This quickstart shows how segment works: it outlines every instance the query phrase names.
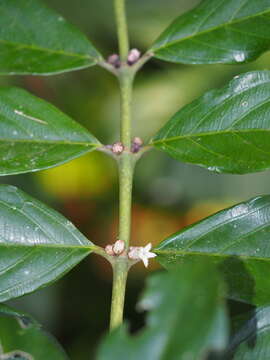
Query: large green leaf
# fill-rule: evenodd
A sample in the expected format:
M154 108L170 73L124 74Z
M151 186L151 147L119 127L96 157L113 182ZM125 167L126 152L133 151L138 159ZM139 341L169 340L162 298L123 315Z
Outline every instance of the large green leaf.
M270 4L269 0L252 1L248 0L204 0L194 9L180 16L164 31L151 48L149 52L153 52L155 57L168 61L190 64L233 63L240 63L253 60L270 47Z
M29 172L51 167L62 163L95 149L100 146L99 142L85 129L66 115L53 106L19 88L0 88L0 175L5 175Z
M89 254L96 247L88 240L68 221L63 216L29 196L15 187L6 185L0 185L0 302L5 301L33 291L50 283L57 280Z
M233 337L230 347L227 353L224 357L224 360L266 360L270 358L270 307L263 307L255 310L253 315Z
M68 360L68 357L60 346L52 336L44 332L39 324L27 314L17 311L6 306L7 305L0 304L0 360L49 360Z
M86 67L93 65L101 60L101 56L84 35L71 25L61 16L49 9L38 0L1 0L0 3L0 74L46 74L59 73Z
M178 160L203 166L212 171L243 174L260 171L270 168L270 71L258 71L244 74L236 77L224 88L217 90L213 90L181 109L158 133L152 141L153 145L169 154Z
M126 326L121 327L106 337L99 351L98 360L136 360L140 359L163 360L173 360L184 359L195 360L204 359L206 354L212 349L220 350L226 345L227 337L227 323L225 311L220 297L223 287L214 267L203 262L194 266L187 265L174 271L155 274L148 282L148 287L140 303L140 308L144 310L150 310L147 320L147 327L135 336L131 337L127 334Z
M270 195L251 199L251 200L221 211L207 218L176 233L169 237L159 245L155 251L158 255L157 260L163 265L168 268L177 264L181 265L186 262L196 263L200 258L207 258L214 263L219 265L228 283L228 295L233 299L242 301L257 305L262 305L270 302L270 276L268 276L270 269Z

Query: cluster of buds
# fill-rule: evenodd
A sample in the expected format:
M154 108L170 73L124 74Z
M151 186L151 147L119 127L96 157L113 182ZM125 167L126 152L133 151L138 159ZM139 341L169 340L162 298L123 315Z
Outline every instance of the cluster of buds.
M106 148L112 151L115 155L118 155L122 154L125 148L123 144L121 143L123 142L115 142L114 144L110 145L106 145Z
M116 155L120 155L124 152L125 148L122 142L118 141L120 142L116 142L111 145L106 145L106 148ZM138 137L135 137L132 142L131 147L131 152L135 154L139 152L142 147L143 143L142 139Z
M150 251L152 247L151 243L148 244L144 247L129 247L128 251L126 253L125 249L125 245L124 241L120 240L118 240L112 245L110 244L105 247L105 251L108 255L112 256L116 256L127 255L128 258L133 261L143 261L145 267L148 267L149 259L153 258L157 255L155 254Z
M124 241L120 240L117 240L113 245L109 244L105 247L105 252L109 255L114 256L118 256L123 254L125 250L125 245Z
M139 50L137 49L131 49L128 55L127 59L127 63L130 67L131 66L137 62L140 58L141 54ZM121 60L119 55L117 54L113 54L109 56L107 60L108 64L112 65L113 67L117 69L121 67Z

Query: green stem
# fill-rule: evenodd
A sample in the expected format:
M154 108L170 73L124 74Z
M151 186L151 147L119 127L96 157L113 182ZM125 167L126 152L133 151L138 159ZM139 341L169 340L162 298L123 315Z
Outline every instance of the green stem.
M123 319L123 315L125 296L126 283L128 271L128 267L127 262L125 259L118 258L113 267L113 286L112 295L111 310L110 327L110 331L117 327L122 323Z
M114 6L116 21L117 28L118 38L120 57L122 61L126 61L128 54L129 50L129 46L128 31L126 15L125 6L125 0L114 0Z
M131 147L131 111L132 91L134 72L125 62L127 58L129 50L128 32L125 11L125 0L114 0L116 20L117 24L119 46L120 56L122 63L118 76L120 86L121 106L121 124L120 137L121 141L124 146L124 152L118 157L119 173L119 240L124 241L126 254L115 258L113 265L113 283L110 328L111 330L118 326L122 323L125 297L126 282L129 268L129 263L126 255L129 245L130 238L131 220L132 192L133 172L135 161L134 154L130 153Z
M130 152L131 136L131 116L130 112L131 98L131 92L133 76L128 76L125 74L122 78L120 73L121 103L121 141L125 147L124 152L120 155L118 160L119 172L119 240L124 241L126 251L129 247L131 224L132 190L134 163L135 165L135 156ZM123 313L125 294L126 282L128 271L128 261L125 254L125 256L118 257L113 265L113 287L111 311L111 319L110 328L112 329L122 323L123 319Z
M129 245L130 238L131 220L132 196L132 192L133 174L134 166L133 159L131 159L131 155L127 153L123 153L119 161L119 239L125 242L125 248L128 249Z

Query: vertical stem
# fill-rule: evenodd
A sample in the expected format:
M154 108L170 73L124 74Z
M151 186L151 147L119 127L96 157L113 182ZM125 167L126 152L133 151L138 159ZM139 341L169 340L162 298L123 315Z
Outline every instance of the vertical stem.
M121 141L125 147L129 150L131 145L131 111L132 93L133 81L134 75L129 67L123 66L120 71L119 78L120 87L121 105L121 137L120 135Z
M126 250L129 246L131 225L131 218L132 196L133 170L134 166L130 154L123 154L119 160L119 239L124 241Z
M123 319L123 315L125 295L126 282L127 278L128 270L126 261L117 261L113 268L113 287L112 294L111 311L110 326L110 330L112 330L121 324Z
M117 27L120 56L122 62L118 78L119 78L121 102L121 127L120 135L121 141L124 146L125 150L119 157L118 166L119 164L119 240L124 241L126 251L129 246L131 222L132 189L134 162L134 155L130 152L131 146L131 112L132 90L134 74L130 67L125 63L128 55L129 49L128 32L125 11L125 0L114 0L114 4ZM127 255L116 257L113 266L113 285L111 309L110 329L113 329L121 324L123 320L123 315L125 296L126 283L129 266L128 262Z
M130 111L132 89L133 75L126 74L123 68L123 73L121 73L119 78L121 93L121 141L125 147L124 152L119 157L118 163L119 169L119 240L124 241L126 251L129 247L131 224L132 190L134 163L134 155L130 153L131 137L131 109ZM128 271L128 259L122 256L115 259L115 262L113 266L113 286L111 310L111 316L110 329L113 329L122 323L123 319L123 313L125 294L126 282Z
M116 20L117 30L118 35L119 51L121 60L124 61L127 59L129 48L128 30L126 16L125 4L125 0L114 0L114 8Z

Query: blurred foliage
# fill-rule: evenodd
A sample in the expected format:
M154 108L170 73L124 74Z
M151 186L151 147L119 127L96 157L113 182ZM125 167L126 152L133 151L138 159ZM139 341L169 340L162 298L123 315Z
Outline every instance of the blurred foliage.
M181 164L154 150L146 154L139 162L134 181L134 203L132 237L132 244L157 243L175 231L218 210L255 195L270 192L269 172L243 176L233 175L218 175L196 166ZM2 178L2 182L13 184L62 212L86 235L94 242L102 245L115 241L117 234L117 215L118 185L116 168L111 159L100 153L92 153L62 166L38 173ZM47 329L55 334L73 359L80 360L93 359L97 343L108 326L111 274L108 264L95 256L91 256L58 283L37 293L12 302L18 307L33 314ZM240 66L186 66L170 64L155 60L148 63L137 76L134 92L134 115L133 134L147 140L180 108L209 89L222 86L237 74L255 69L269 69L270 57L269 52L253 63ZM94 67L86 70L49 77L1 77L0 84L20 86L49 101L85 126L105 145L118 140L119 118L119 96L117 83L113 76L100 68ZM95 45L106 57L117 49L114 20L112 16L112 0L44 0L48 5L57 10L88 35ZM174 17L192 7L199 0L127 0L132 46L145 51ZM139 264L131 271L126 300L126 315L134 332L144 323L143 315L138 315L135 310L136 299L142 287L146 272Z

